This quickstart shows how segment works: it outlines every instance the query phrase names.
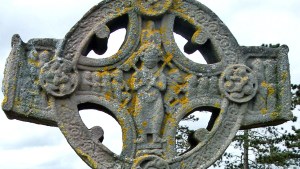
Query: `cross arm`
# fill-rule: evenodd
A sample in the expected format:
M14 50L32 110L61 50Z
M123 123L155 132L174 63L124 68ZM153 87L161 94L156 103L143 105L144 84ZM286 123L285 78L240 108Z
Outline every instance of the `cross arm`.
M258 81L258 91L256 95L253 99L249 104L248 110L244 118L241 129L246 129L256 127L260 127L272 125L277 125L285 122L292 119L293 116L290 109L291 105L290 76L289 71L288 54L289 48L285 45L265 45L258 47L241 47L242 52L244 57L240 58L256 73Z
M12 38L12 49L7 61L4 76L3 85L4 99L2 104L2 108L9 119L15 119L50 126L56 126L55 114L51 110L49 106L51 105L52 101L41 88L39 84L39 75L40 69L43 65L45 63L52 59L61 41L56 39L32 39L25 43L21 40L20 35L14 35Z

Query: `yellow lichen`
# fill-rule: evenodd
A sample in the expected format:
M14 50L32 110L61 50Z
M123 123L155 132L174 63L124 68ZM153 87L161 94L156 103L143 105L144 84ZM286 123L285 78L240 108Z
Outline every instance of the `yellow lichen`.
M202 31L201 29L198 29L194 34L192 37L192 42L195 43L196 42L196 38L199 37Z
M168 144L170 145L174 145L175 143L173 139L168 139Z
M168 63L172 60L173 56L171 53L167 52L166 55L167 56L163 59L165 59L164 62L167 63Z
M220 121L220 117L222 117L222 115L225 111L225 110L221 108L220 110L220 114L219 115L216 119L214 125L219 124L221 120Z
M132 109L132 113L131 113L134 117L138 116L141 111L142 108L141 105L137 105Z
M186 97L185 97L181 100L181 104L186 105L189 101L190 100Z
M177 99L173 101L170 105L172 107L176 106L176 105L181 101Z
M259 111L262 112L260 113L264 115L268 113L266 112L268 112L266 108L263 108Z
M148 125L147 121L145 121L141 124L145 127Z
M268 96L275 94L273 93L275 93L275 89L269 84L267 82L263 81L261 84L262 87L267 89L268 93L267 92Z
M169 123L172 127L176 127L176 119L174 117L173 118L171 114L166 114L165 119L165 124Z
M59 127L64 136L67 136L68 134L67 130L65 129L64 125L60 124L62 125L59 125Z
M281 74L281 78L284 83L287 79L288 77L288 72L286 71L285 71Z
M21 101L17 98L16 98L13 103L13 104L17 106L21 105Z
M268 95L273 95L275 93L275 89L271 86L269 86L268 89Z
M35 85L39 85L40 83L39 84L39 79L35 79L34 82Z
M279 117L279 113L277 112L272 112L270 115L270 116L273 120L278 118Z
M169 87L171 88L169 89L171 89L175 92L173 93L179 94L181 90L184 86L182 85L173 85Z
M8 98L5 94L2 104L3 107L8 101Z
M185 164L183 160L180 165L182 169L183 168L185 167Z
M158 82L158 86L159 88L163 88L164 85L163 82L159 81L161 82Z
M264 81L261 83L261 85L262 87L267 88L268 87L268 83Z
M112 96L111 95L108 91L106 94L105 92L105 98L106 100L110 100Z
M29 58L28 63L36 67L40 67L40 63L36 60L30 59Z
M143 129L139 129L138 131L138 135L139 133L140 135L144 133L144 130Z
M122 129L122 135L123 145L123 149L124 149L128 146L124 143L126 143L127 137L128 128L125 126L125 123L123 119L121 119L120 118L119 123Z
M219 108L221 107L220 103L216 102L214 105L214 107Z
M133 166L137 166L140 161L150 156L148 155L145 155L138 157L134 159L133 164Z
M92 157L82 151L81 149L77 148L75 150L79 156L85 160L87 162L88 162L89 165L94 169L96 169L98 166L97 162L92 159Z
M101 77L101 73L102 72L98 71L96 72L96 76Z

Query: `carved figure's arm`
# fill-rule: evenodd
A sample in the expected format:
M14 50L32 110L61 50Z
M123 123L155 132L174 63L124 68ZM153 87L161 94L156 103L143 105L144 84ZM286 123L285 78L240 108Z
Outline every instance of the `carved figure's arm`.
M124 91L129 91L129 86L125 83L127 82L123 81L123 83L122 87L123 85L122 89L126 90Z
M160 74L159 77L156 78L155 82L152 86L157 88L161 91L164 91L166 89L167 79L166 81L166 76L164 74Z
M142 79L141 72L135 72L132 77L130 81L131 81L130 84L132 89L134 90L138 90L138 89L146 84L146 81L143 77Z

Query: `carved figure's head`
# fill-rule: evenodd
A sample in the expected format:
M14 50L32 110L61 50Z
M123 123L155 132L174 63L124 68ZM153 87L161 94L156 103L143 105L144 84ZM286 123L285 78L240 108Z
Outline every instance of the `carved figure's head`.
M123 79L123 72L121 70L117 69L113 71L112 74L113 77L116 81L121 82Z
M45 51L47 50L43 51L44 52L40 53L39 58L40 62L40 66L44 66L43 65L51 60L51 57L49 51Z
M146 48L141 58L141 61L142 59L144 65L148 68L151 69L155 67L159 61L159 57L161 56L161 51L160 47L156 45L150 44L148 48Z
M109 73L107 72L103 72L102 75L102 82L109 82L111 79L111 77Z
M84 71L82 75L82 77L88 80L91 80L92 78L92 73L89 71Z

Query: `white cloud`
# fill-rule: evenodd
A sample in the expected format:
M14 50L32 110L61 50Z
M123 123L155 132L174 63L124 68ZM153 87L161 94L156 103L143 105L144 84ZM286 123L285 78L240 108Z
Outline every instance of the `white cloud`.
M0 166L1 168L14 169L64 169L68 168L77 169L88 169L89 167L78 157L73 153L69 145L64 141L64 142L54 146L50 146L32 147L20 149L10 150L4 150L0 151L0 159L1 157ZM54 135L49 135L52 136Z

